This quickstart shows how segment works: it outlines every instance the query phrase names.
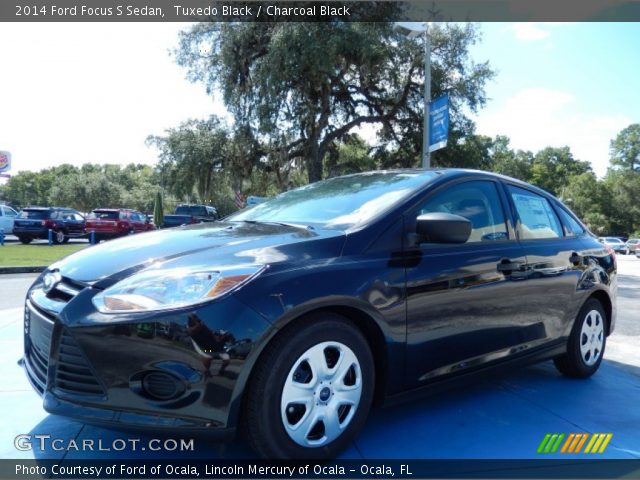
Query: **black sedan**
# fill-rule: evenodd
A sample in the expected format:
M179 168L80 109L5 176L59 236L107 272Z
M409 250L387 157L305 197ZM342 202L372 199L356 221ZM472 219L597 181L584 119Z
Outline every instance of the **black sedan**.
M258 455L274 458L333 457L352 440L366 420L370 407L414 393L429 392L496 367L553 359L560 373L583 379L597 371L615 322L616 260L612 250L602 245L562 203L542 190L507 177L467 170L401 170L372 172L331 179L288 192L212 224L202 224L129 237L87 249L54 264L40 276L28 292L25 310L25 366L30 381L42 396L46 411L102 425L193 430L226 436L240 428Z

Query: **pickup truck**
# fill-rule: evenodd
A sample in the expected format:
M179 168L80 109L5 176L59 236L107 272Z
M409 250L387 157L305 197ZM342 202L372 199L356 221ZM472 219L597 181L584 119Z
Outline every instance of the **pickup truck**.
M174 213L170 215L164 215L163 223L162 223L161 228L168 228L191 224L207 222L213 222L219 218L217 211L214 207L203 205L178 205Z
M6 235L13 233L14 222L15 218L18 214L15 210L10 207L6 205L0 205L0 230Z

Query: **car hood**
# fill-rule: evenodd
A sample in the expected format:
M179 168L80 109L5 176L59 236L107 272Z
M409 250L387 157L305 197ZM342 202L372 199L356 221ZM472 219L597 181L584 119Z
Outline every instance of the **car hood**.
M93 284L102 289L144 268L163 263L167 268L200 265L207 268L239 264L251 264L272 265L276 263L292 263L319 258L339 257L345 238L344 232L333 230L315 230L299 227L263 223L215 222L133 235L96 245L71 255L53 264L49 269L58 270L65 277L78 282Z

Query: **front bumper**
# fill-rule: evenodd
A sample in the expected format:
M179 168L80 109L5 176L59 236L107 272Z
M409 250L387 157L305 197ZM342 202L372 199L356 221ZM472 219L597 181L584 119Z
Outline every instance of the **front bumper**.
M24 367L33 387L43 398L43 406L48 412L78 419L87 423L139 430L172 430L203 431L224 439L233 433L243 389L254 358L254 348L272 327L253 310L231 297L224 300L184 311L144 314L145 318L127 320L114 316L112 322L97 321L102 316L92 307L91 298L99 291L89 287L78 289L76 295L64 302L62 292L55 289L47 295L37 286L29 292L25 308L24 350ZM206 345L207 335L196 334L192 327L195 318L200 320L213 335L224 336L223 340ZM69 292L71 288L59 287Z

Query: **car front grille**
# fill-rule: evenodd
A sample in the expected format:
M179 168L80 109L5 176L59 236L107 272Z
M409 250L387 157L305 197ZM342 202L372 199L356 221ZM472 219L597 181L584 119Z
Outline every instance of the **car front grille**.
M77 395L93 395L104 396L105 392L93 373L92 369L82 350L70 333L67 329L63 329L60 341L57 359L55 382L55 390L63 393Z
M53 320L39 311L28 301L25 311L25 349L26 367L29 378L36 389L42 395L46 389L52 336L54 324Z
M25 343L25 365L28 376L35 389L42 395L47 390L53 335L60 335L54 357L56 361L50 363L56 370L52 373L53 379L53 388L56 394L67 395L76 395L105 396L105 391L94 374L92 368L80 346L66 327L54 328L56 323L55 317L28 299L25 309L24 323ZM45 296L49 299L60 304L66 304L82 291L83 286L64 278Z
M47 297L53 300L60 302L67 303L82 291L85 287L82 285L73 282L65 278L63 278L60 282L56 284L54 288L47 294Z

